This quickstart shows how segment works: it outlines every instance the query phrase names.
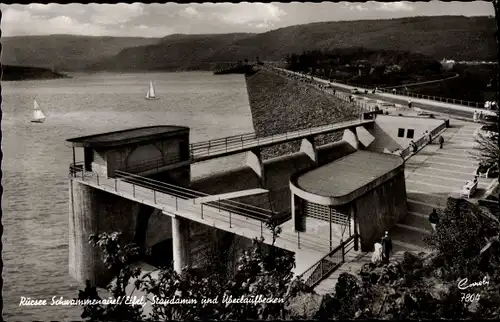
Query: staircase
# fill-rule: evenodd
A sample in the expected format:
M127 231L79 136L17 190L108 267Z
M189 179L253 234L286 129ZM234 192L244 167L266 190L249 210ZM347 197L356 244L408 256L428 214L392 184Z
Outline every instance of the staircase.
M474 141L473 136L474 131L482 125L475 123L452 120L451 127L441 134L445 140L442 150L437 143L430 144L406 161L405 166L406 185L407 195L408 215L392 229L389 233L393 241L394 251L427 251L423 238L433 231L428 219L429 214L435 209L439 211L445 209L448 196L458 194L465 182L474 178L477 161L470 155L474 150L473 145ZM492 183L493 179L479 178L478 193L473 197L479 197L484 190Z

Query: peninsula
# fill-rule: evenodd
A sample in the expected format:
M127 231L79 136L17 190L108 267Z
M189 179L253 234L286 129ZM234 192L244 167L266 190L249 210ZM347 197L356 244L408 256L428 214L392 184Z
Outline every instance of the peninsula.
M69 78L69 76L54 71L46 68L21 66L3 65L2 68L2 80L5 81L33 80L40 79L48 79Z

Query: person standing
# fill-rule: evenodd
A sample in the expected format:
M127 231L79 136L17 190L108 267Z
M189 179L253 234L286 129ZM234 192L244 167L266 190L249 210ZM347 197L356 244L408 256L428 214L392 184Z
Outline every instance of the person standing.
M439 222L439 217L436 211L436 209L433 209L433 210L429 216L429 221L434 231L436 231L436 226Z
M383 259L383 255L382 248L383 248L381 244L377 242L377 243L374 244L374 252L373 252L371 260L373 264L379 264Z
M414 141L412 140L411 139L409 145L411 148L413 153L416 153L417 151L417 147Z
M382 238L381 243L383 250L383 258L386 262L389 261L389 258L392 251L392 241L390 237L388 235L388 231L385 231L385 236Z
M410 98L408 101L408 107L410 110L412 106L412 102Z
M443 147L444 139L442 136L439 136L438 143L439 141L440 149L444 148Z
M425 133L428 140L428 143L431 144L432 144L432 136L427 130Z

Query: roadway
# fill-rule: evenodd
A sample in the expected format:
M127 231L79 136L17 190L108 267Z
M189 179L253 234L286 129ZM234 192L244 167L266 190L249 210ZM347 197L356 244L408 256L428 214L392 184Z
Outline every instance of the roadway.
M408 104L408 100L411 99L412 103L412 108L419 108L423 110L446 115L450 117L454 116L471 120L475 110L481 111L485 114L494 114L494 111L491 111L480 108L475 108L454 104L429 100L378 92L374 94L370 92L366 94L362 93L352 95L362 99L357 101L363 102L363 100L378 100L394 104L398 104L406 107ZM357 88L361 90L361 87L355 87L322 79L315 77L311 77L314 82L329 86L340 92L346 93L351 96L351 90ZM286 70L277 68L279 70L294 75L305 77L304 75ZM307 78L311 79L309 75Z

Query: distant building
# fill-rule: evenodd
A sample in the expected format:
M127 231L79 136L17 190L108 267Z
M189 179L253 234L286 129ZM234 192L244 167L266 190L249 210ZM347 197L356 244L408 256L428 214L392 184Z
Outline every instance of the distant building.
M444 70L449 70L453 68L456 63L454 60L450 60L444 59L440 62Z

